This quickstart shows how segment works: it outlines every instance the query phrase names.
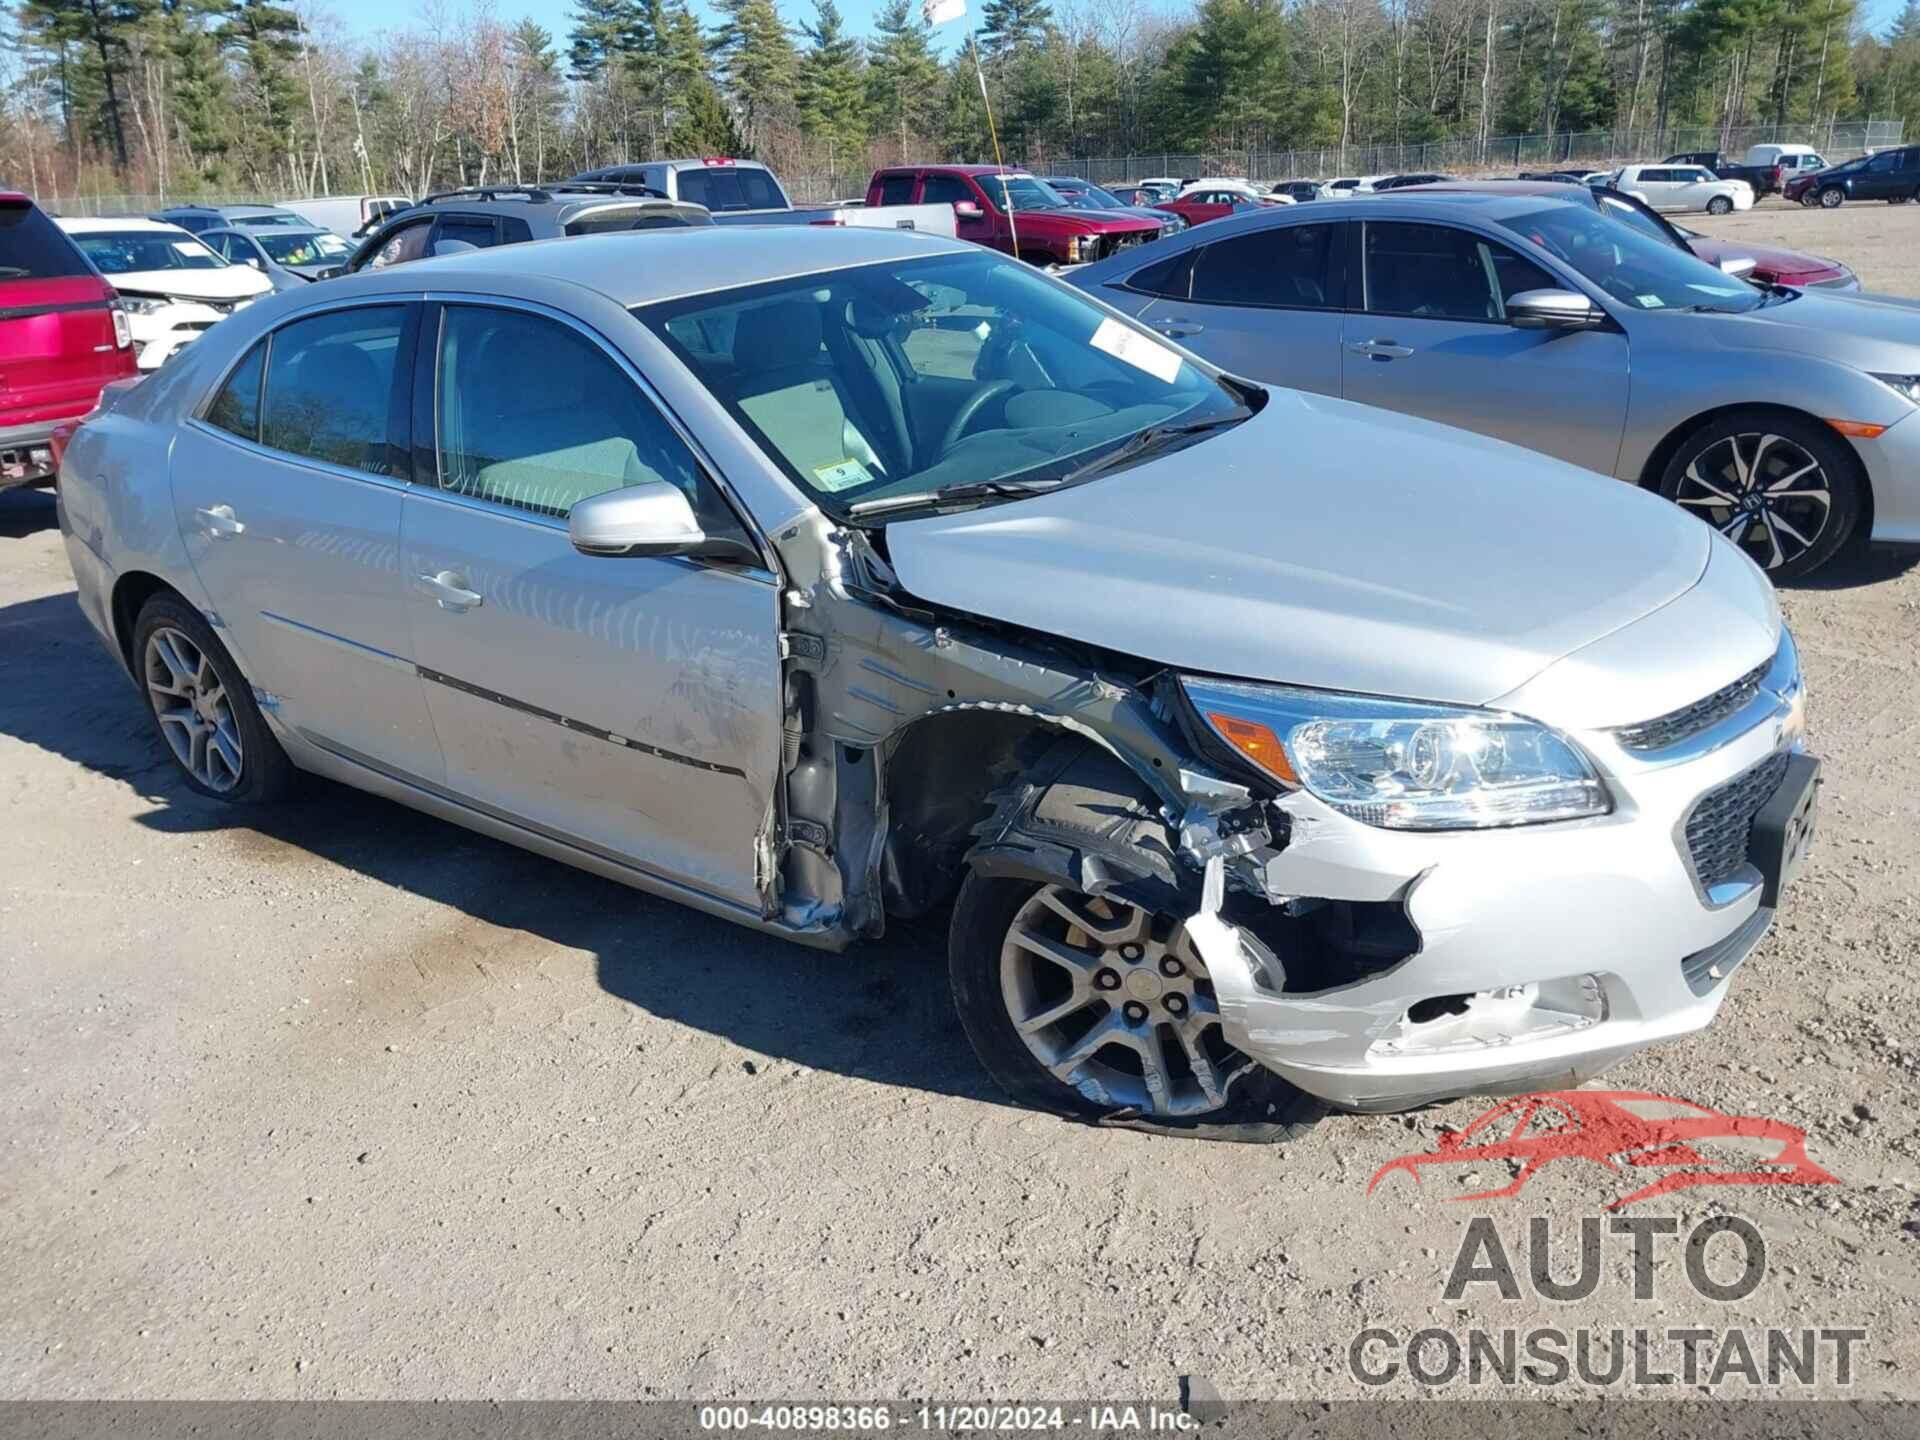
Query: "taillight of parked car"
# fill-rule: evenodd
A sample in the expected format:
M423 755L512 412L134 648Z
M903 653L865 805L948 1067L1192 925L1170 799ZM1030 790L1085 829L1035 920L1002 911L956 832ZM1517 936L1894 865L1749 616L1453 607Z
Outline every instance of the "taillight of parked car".
M123 350L129 348L132 343L132 335L128 316L123 306L116 300L112 306L112 319L116 348Z

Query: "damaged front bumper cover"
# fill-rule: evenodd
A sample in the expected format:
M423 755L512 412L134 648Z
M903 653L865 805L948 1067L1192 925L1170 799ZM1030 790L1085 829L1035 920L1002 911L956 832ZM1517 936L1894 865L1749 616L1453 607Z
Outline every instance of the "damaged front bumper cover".
M1773 917L1759 880L1701 891L1678 838L1700 795L1766 759L1781 740L1768 725L1693 763L1664 767L1639 764L1600 737L1582 737L1598 755L1626 803L1605 819L1503 830L1420 835L1357 824L1304 793L1284 798L1292 831L1286 849L1256 857L1259 885L1275 905L1300 896L1400 902L1420 941L1416 952L1354 982L1315 990L1312 976L1288 975L1286 959L1221 912L1228 870L1244 888L1247 863L1220 856L1208 862L1200 909L1186 925L1215 985L1226 1039L1269 1070L1337 1108L1392 1112L1451 1097L1573 1087L1640 1049L1705 1027L1719 1010L1733 972L1765 936Z

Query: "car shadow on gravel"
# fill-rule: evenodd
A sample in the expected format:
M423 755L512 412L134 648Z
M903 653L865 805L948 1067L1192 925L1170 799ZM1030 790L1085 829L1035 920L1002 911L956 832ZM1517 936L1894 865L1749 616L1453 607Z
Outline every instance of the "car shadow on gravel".
M1010 1104L979 1068L957 1024L948 991L943 925L926 923L894 928L886 938L835 956L716 919L349 788L308 777L300 798L276 808L245 813L199 796L179 782L136 692L103 651L70 592L0 607L0 732L134 787L154 808L137 822L172 836L224 835L254 865L302 864L316 858L441 904L500 930L523 932L595 957L598 982L607 993L654 1016L724 1037L749 1052L742 1061L775 1060L917 1090ZM545 956L531 946L518 958L511 943L488 952L490 970L523 962L531 974ZM408 975L408 935L395 935L391 962ZM434 943L433 926L421 925L420 945Z
M20 539L57 526L57 514L52 491L13 489L0 492L0 539Z
M1806 577L1781 583L1782 589L1825 591L1861 588L1895 580L1920 564L1920 547L1878 548L1850 543L1825 565Z

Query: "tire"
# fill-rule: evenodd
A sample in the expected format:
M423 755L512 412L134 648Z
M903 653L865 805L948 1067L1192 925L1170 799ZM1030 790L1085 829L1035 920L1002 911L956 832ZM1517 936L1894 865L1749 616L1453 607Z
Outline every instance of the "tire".
M1844 202L1844 192L1838 187L1830 187L1821 190L1818 195L1817 202L1821 209L1838 209Z
M1068 880L984 871L976 862L956 900L949 936L950 979L958 1018L977 1056L998 1085L1017 1103L1066 1118L1201 1138L1271 1143L1300 1138L1325 1113L1325 1106L1231 1048L1221 1029L1211 983L1176 918L1176 904L1157 911L1108 896L1091 898ZM1162 874L1171 839L1153 804L1122 778L1131 773L1100 751L1077 755L1074 741L1062 765L1058 746L1045 763L998 794L995 816L981 831L1031 847L1033 854L1058 853L1063 836L1076 840L1081 873L1122 874L1131 865ZM1089 957L1086 966L1047 958L1014 941L1015 931L1044 938L1056 954L1073 951ZM1024 1019L1060 1016L1027 1039L1015 1019L1016 1006ZM1074 1083L1060 1077L1041 1059L1041 1049L1055 1056L1055 1068L1073 1067ZM1157 1090L1147 1081L1150 1067L1162 1078Z
M1720 531L1760 564L1776 582L1798 579L1820 568L1845 545L1858 524L1865 498L1865 484L1857 459L1839 436L1813 420L1764 410L1734 411L1686 437L1661 476L1660 493Z
M1728 196L1715 196L1709 200L1706 208L1708 215L1723 216L1731 212L1734 204Z
M163 593L152 596L140 610L133 632L132 654L135 672L157 732L185 783L199 794L237 805L265 805L285 797L293 787L297 773L260 713L251 688L223 644L197 610L175 594Z

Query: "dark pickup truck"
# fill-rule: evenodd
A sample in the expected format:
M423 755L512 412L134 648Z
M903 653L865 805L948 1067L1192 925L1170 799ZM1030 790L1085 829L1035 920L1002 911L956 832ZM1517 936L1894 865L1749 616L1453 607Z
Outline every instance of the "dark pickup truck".
M1744 180L1752 187L1756 199L1782 191L1787 183L1801 174L1826 168L1827 162L1807 146L1764 145L1751 148L1744 162L1736 162L1717 151L1686 152L1667 157L1663 164L1694 164L1711 170L1718 178Z

